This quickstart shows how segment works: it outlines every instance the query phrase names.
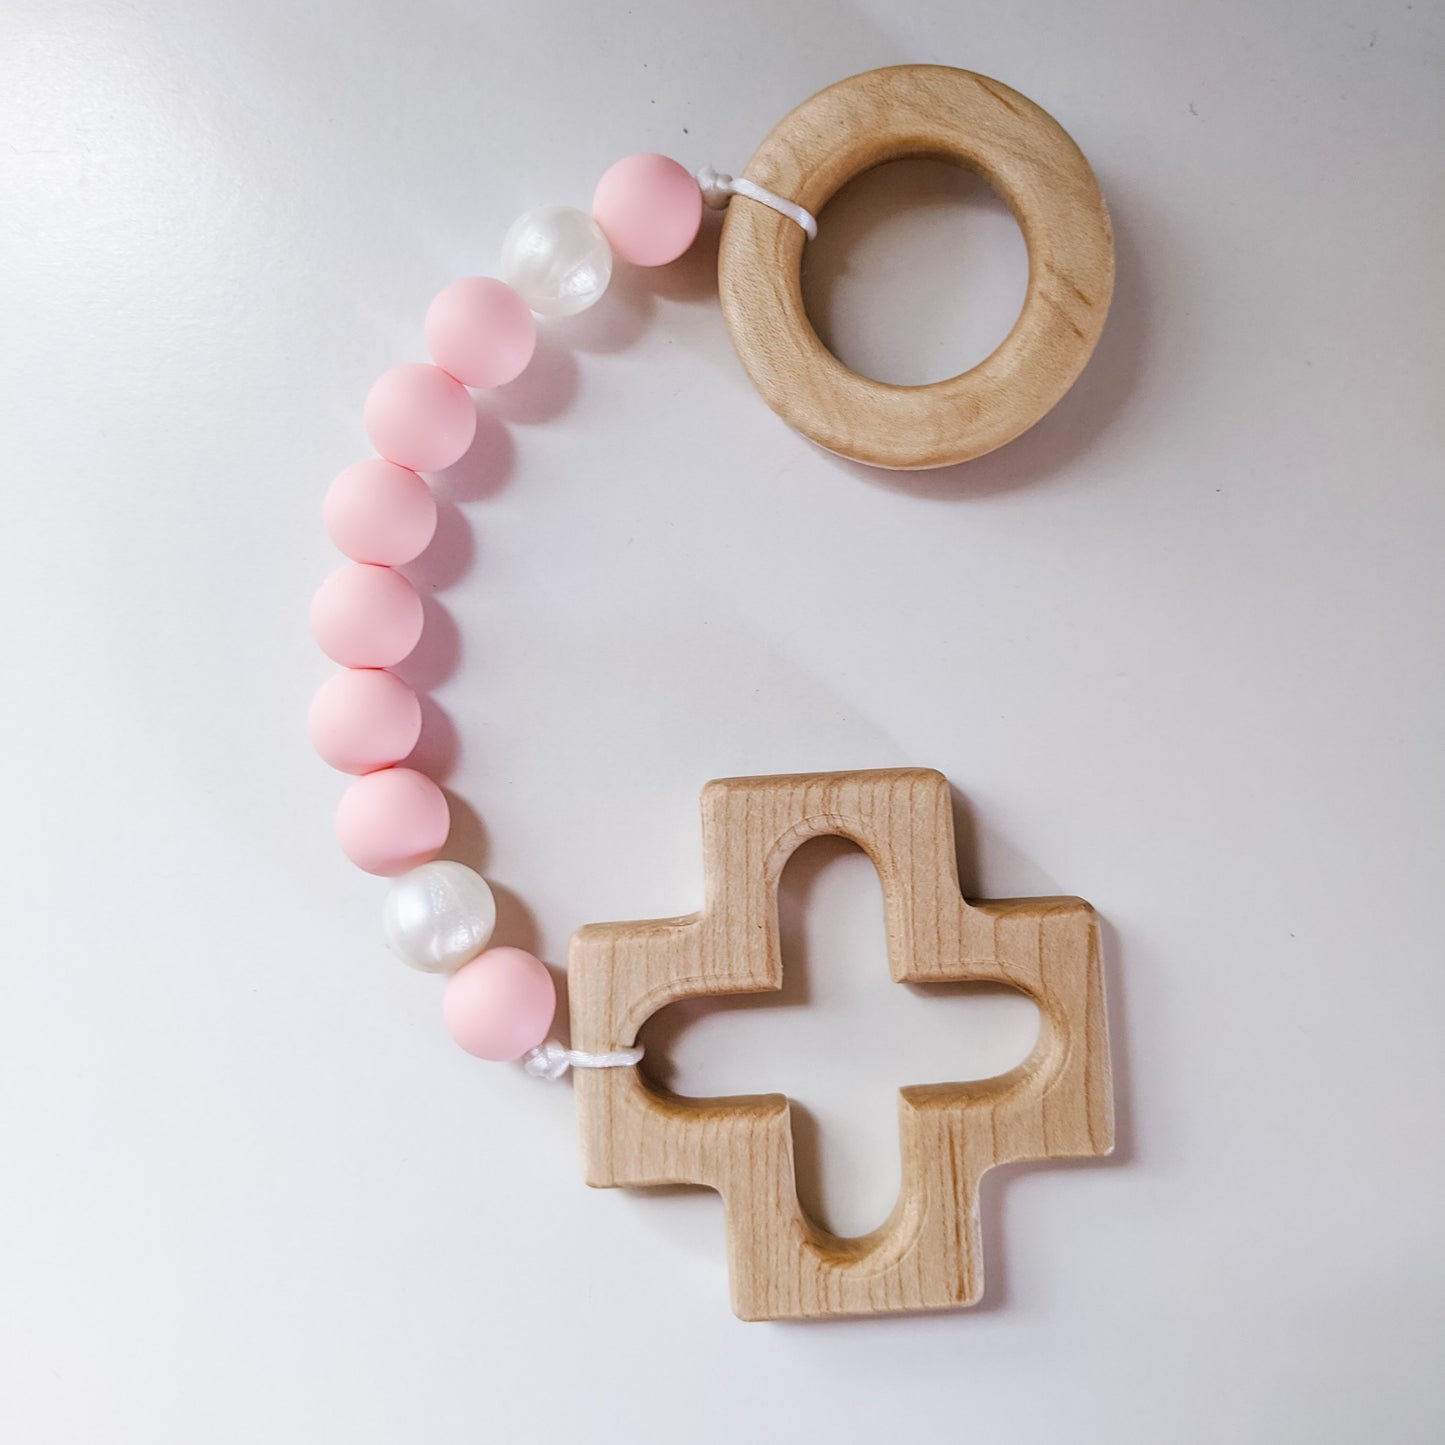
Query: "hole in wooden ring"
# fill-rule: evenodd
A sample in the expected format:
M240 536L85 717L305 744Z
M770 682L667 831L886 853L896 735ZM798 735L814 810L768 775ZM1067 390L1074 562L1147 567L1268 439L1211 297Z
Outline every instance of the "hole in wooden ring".
M1008 334L1023 307L1028 281L1028 248L1008 206L983 178L963 166L942 159L912 158L879 165L846 184L828 203L819 219L819 236L804 249L801 280L805 309L821 341L846 367L868 378L897 385L921 385L959 375L990 355Z

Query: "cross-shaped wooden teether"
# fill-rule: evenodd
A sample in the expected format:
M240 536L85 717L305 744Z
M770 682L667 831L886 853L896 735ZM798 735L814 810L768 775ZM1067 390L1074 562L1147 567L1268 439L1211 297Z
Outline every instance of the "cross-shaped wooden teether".
M568 963L573 1046L596 1053L630 1044L649 1015L682 997L770 991L782 986L776 887L787 858L809 838L838 834L867 851L881 876L891 976L896 982L986 982L1012 985L1032 998L1042 1014L1038 1043L1025 1063L994 1079L900 1090L903 1185L894 1213L880 1229L860 1239L839 1239L809 1221L797 1201L789 1103L782 1095L687 1100L655 1089L635 1067L581 1071L576 1085L585 1178L594 1186L702 1185L718 1190L725 1201L733 1309L749 1320L950 1308L976 1303L983 1289L977 1200L980 1177L991 1166L1018 1160L1106 1155L1113 1145L1112 1091L1096 920L1089 905L1072 897L965 903L959 888L948 782L935 770L896 770L720 780L707 785L702 798L706 900L701 912L682 918L585 926L573 939Z

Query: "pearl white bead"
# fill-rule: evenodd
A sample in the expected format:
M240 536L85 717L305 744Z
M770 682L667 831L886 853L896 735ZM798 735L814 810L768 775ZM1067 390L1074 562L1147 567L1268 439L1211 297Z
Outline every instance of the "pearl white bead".
M426 973L449 973L478 955L487 945L496 923L496 905L491 889L481 875L454 861L431 861L393 879L384 904L383 927L388 946L408 965Z
M600 299L610 280L613 255L604 234L592 217L579 209L560 205L545 205L526 212L513 223L503 242L501 261L503 279L519 293L533 311L544 316L567 316L579 313Z

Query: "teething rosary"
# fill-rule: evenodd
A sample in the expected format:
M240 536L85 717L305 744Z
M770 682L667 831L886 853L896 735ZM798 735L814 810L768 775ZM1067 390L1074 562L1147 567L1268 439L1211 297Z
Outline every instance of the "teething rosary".
M440 860L451 822L441 787L405 762L421 734L420 700L390 669L410 654L423 632L423 603L401 570L431 542L438 510L423 473L442 471L469 451L477 420L470 389L502 386L520 376L534 353L537 317L569 317L603 297L615 262L652 267L678 259L697 235L704 203L728 207L719 249L719 294L726 323L745 370L770 408L828 451L887 469L938 467L986 454L1032 426L1066 393L1098 341L1113 290L1110 221L1088 163L1062 128L1033 102L995 80L944 66L898 66L845 79L801 104L770 133L740 178L688 170L661 155L635 155L615 163L599 181L590 212L546 205L519 217L504 239L500 279L466 277L444 288L425 313L429 363L401 365L379 377L365 400L364 425L378 456L346 469L326 494L325 524L348 563L322 583L311 611L320 648L343 669L323 685L310 708L310 735L324 761L353 776L336 813L340 845L357 866L391 880L382 912L386 941L413 968L448 975L443 1006L448 1032L468 1052L552 1079L574 1069L585 1180L596 1186L707 1185L724 1196L733 1307L746 1320L961 1307L981 1297L978 1181L996 1163L1107 1154L1113 1143L1112 1093L1097 924L1089 905L1073 897L966 903L959 889L949 785L940 773L916 768L719 780L702 791L705 906L690 917L584 926L569 946L570 1049L551 1037L556 991L545 963L514 946L490 946L497 912L486 880L458 862ZM729 1099L679 1099L645 1078L637 1031L656 1010L683 997L770 991L782 987L776 887L789 856L809 838L845 836L869 854L882 883L891 977L897 982L1007 984L1032 998L1043 1018L1036 1048L1019 1067L992 1079L901 1090L902 1192L889 1221L864 1239L840 1239L819 1228L798 1205L788 1100L776 1095ZM1005 340L977 367L929 386L892 386L851 372L824 347L805 315L800 282L801 253L826 202L846 183L874 165L915 155L949 159L979 172L1009 204L1027 242L1030 274L1022 312Z

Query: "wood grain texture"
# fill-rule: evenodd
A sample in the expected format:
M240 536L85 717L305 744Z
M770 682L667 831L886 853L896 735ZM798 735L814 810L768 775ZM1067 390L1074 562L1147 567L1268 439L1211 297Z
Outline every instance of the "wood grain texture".
M1082 370L1102 331L1112 293L1115 255L1108 213L1088 162L1066 132L1039 106L997 80L944 66L904 65L863 73L829 87L794 109L766 138L746 168L746 177L818 214L842 186L872 166L912 156L954 160L982 175L1008 204L1026 238L1030 275L1023 309L1006 339L982 363L953 378L923 386L898 386L866 378L844 366L821 342L806 315L799 277L806 237L797 224L762 204L733 199L723 229L719 262L720 299L732 340L746 371L770 407L803 434L833 452L882 468L934 468L983 455L1028 430L1058 402Z
M983 1292L977 1189L986 1169L1009 1161L1106 1155L1113 1145L1112 1090L1096 918L1087 903L1070 897L970 903L960 893L949 785L935 770L901 769L724 780L709 784L702 795L705 906L693 915L666 920L590 925L573 937L569 960L572 1041L579 1050L599 1051L630 1044L649 1015L682 997L776 991L782 984L777 881L791 853L813 836L838 835L855 841L874 861L882 885L891 977L900 983L985 982L1012 986L1036 1001L1042 1016L1039 1039L1027 1061L1005 1075L983 1081L904 1088L898 1101L904 1180L890 1220L868 1237L843 1240L819 1228L803 1213L796 1192L790 1106L781 1094L704 1100L674 1096L652 1085L639 1067L578 1072L575 1077L585 1178L594 1186L704 1185L724 1196L733 1308L747 1320L939 1309L972 1304Z

